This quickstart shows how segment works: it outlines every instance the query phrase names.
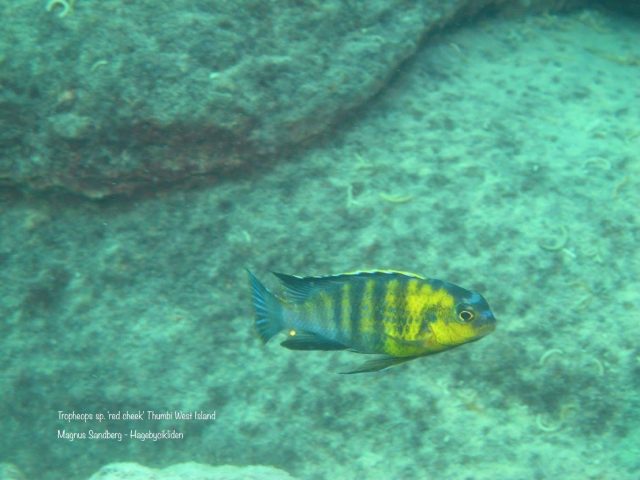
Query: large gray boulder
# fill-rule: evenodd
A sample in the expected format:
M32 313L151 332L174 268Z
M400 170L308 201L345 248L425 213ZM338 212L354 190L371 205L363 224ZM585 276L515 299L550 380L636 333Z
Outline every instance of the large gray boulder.
M284 154L320 133L377 93L401 63L412 55L426 35L457 20L467 18L488 5L525 8L564 5L567 1L431 0L381 0L357 2L309 0L275 2L240 0L229 2L150 2L35 0L0 4L0 184L35 189L60 188L95 198L169 183L197 181L245 171Z

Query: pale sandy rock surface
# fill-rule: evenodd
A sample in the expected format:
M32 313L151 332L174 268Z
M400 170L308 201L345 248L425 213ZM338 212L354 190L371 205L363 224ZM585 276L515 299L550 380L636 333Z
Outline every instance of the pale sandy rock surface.
M88 480L297 480L284 471L273 467L263 466L249 466L241 467L225 465L221 466L213 466L191 462L173 465L162 469L151 468L134 463L116 463L104 466Z

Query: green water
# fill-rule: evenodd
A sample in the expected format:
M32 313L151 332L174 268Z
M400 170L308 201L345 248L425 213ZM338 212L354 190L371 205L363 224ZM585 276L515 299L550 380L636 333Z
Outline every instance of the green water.
M300 479L636 479L640 470L640 317L636 307L639 288L640 30L637 15L593 6L562 12L488 11L448 20L396 54L397 66L368 85L368 95L340 92L348 80L327 66L316 71L337 77L304 91L305 77L294 66L278 67L268 81L248 77L259 93L227 85L238 110L223 149L229 169L207 171L206 159L220 154L206 136L221 134L212 127L191 135L218 97L205 107L188 93L201 73L181 70L180 56L174 57L176 76L158 90L153 65L142 59L134 80L112 70L120 57L92 45L158 49L156 59L181 50L183 44L146 44L146 29L117 31L99 43L64 42L76 32L103 31L89 1L77 0L63 18L63 4L31 2L33 16L0 1L4 16L40 32L29 40L50 47L53 55L21 60L7 47L0 55L0 289L0 461L0 479L87 479L110 463L131 462L157 469L189 461L214 466L272 466ZM498 319L496 332L477 342L373 374L337 375L363 359L352 352L297 352L281 348L276 340L264 346L253 329L254 315L245 267L267 280L271 270L300 275L320 275L365 269L395 269L440 278L484 294ZM110 124L126 126L123 110L146 116L144 91L169 92L164 109L185 109L159 130L110 130ZM216 2L180 3L180 16L199 38L202 22L217 21ZM372 56L393 42L383 35L358 51L348 77L382 68ZM296 41L302 41L334 6L328 2L291 2L286 8L303 8L308 21ZM361 5L336 28L351 40L367 33ZM375 28L399 32L403 16L378 6ZM273 4L267 20L250 34L278 38ZM255 2L239 2L237 18L266 16ZM103 2L110 19L127 16L128 2ZM153 181L154 161L184 160L163 166L162 181ZM262 37L248 37L233 48L251 52ZM281 66L289 46L285 42L268 61ZM171 6L163 4L155 21L170 24ZM234 10L228 2L220 30L233 23ZM191 466L170 478L193 478L200 467ZM20 40L6 23L3 46ZM310 103L278 109L283 97ZM331 65L325 46L318 65ZM64 58L70 69L47 68ZM249 114L251 102L259 102L261 114ZM221 474L201 466L204 479ZM126 157L145 166L128 169ZM175 119L192 118L188 129ZM92 111L91 95L102 98ZM95 152L85 169L81 159Z

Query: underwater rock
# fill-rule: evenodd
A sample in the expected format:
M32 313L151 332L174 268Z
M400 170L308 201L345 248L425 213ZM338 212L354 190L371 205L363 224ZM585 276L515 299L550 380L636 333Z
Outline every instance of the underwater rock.
M621 13L630 15L640 17L640 2L633 2L626 0L602 0L602 4L613 11L617 11Z
M253 0L194 4L186 0L167 2L78 2L55 0L47 2L12 2L4 7L0 38L0 186L34 189L61 189L94 198L181 182L212 181L222 176L241 173L273 158L282 158L288 150L316 136L377 93L401 63L413 54L425 36L458 20L468 18L486 6L514 5L500 0L329 2L312 0L293 2L257 2ZM567 1L519 0L524 7L567 5Z
M273 467L265 466L250 466L240 467L227 465L223 466L211 466L203 464L189 462L170 466L163 469L153 469L134 463L116 463L107 465L91 476L89 480L218 480L296 480L285 471Z

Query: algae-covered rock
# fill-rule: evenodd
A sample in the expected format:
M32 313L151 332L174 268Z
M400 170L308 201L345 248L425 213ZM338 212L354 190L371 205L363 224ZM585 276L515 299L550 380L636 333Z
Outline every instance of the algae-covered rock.
M211 466L203 464L189 462L170 466L163 469L155 469L143 466L136 463L116 463L107 465L91 476L89 480L296 480L285 471L269 466L250 466L240 467L227 465L223 466Z

